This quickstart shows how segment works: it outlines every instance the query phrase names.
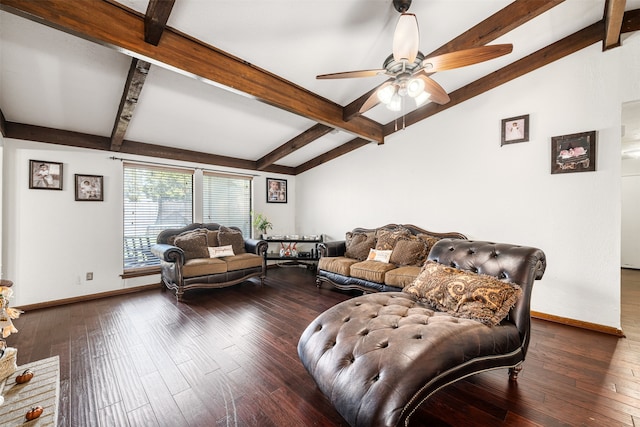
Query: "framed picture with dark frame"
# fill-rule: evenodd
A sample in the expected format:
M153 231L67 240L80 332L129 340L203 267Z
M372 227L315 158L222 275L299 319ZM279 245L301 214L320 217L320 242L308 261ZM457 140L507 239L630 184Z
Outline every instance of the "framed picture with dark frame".
M63 190L63 163L37 160L29 160L29 189Z
M267 178L267 203L287 203L287 180L271 178Z
M551 137L551 174L596 171L596 131L585 132L555 137Z
M529 114L505 119L501 120L501 146L507 144L523 142L529 141Z
M93 175L75 174L75 201L104 201L103 180L103 176Z

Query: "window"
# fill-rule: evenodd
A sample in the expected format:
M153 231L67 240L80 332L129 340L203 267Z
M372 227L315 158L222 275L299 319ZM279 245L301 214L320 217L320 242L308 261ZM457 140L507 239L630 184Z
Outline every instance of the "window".
M193 222L193 170L124 163L124 270L159 265L159 259L150 253L150 246L156 242L156 238L159 232L165 229L182 227Z
M226 175L204 172L203 177L203 222L214 222L228 226L235 226L241 229L244 236L251 236L251 177Z

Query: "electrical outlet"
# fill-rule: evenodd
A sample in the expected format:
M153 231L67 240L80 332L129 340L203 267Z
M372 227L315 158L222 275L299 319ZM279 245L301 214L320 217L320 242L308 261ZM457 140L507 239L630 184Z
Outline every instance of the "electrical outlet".
M93 280L93 272L87 272L86 275L86 280L88 281Z

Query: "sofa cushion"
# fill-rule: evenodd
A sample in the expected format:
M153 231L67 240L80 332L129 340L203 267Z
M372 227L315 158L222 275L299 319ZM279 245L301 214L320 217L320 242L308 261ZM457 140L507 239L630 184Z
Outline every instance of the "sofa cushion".
M409 230L403 227L397 227L399 228L389 229L381 228L376 231L376 242L375 249L380 250L393 250L397 241L404 238L408 238L413 235Z
M408 285L409 285L414 281L421 271L421 267L417 266L404 266L388 271L385 275L385 279L384 283L389 286L392 286L398 288L403 288Z
M410 239L401 239L397 241L391 255L390 262L400 266L422 266L426 260L428 253L428 247L425 241L412 236Z
M230 245L226 245L228 246L224 246L208 247L210 258L217 258L233 256L235 255L233 251L233 247Z
M496 325L504 319L521 294L521 288L517 285L504 282L492 276L482 275L446 266L433 261L427 261L415 281L402 290L407 293L417 297L441 311L445 311L453 316L477 320L489 326Z
M215 247L220 246L218 239L218 235L219 231L217 230L207 230L207 242L209 247Z
M389 263L392 254L392 250L382 250L370 249L369 256L368 254L367 260L377 261L380 262Z
M198 258L186 261L183 267L183 277L187 278L211 275L213 274L224 273L227 271L227 263L223 260L215 258Z
M223 226L221 226L218 233L218 242L220 246L232 245L235 255L242 254L246 252L245 248L244 239L240 231Z
M206 234L198 231L192 231L176 236L174 244L185 252L185 260L188 260L200 258L209 258L208 246L207 245Z
M368 257L370 249L375 248L375 233L357 233L347 232L345 242L346 247L345 256L349 258L353 258L359 261L364 261Z
M384 283L385 273L388 271L396 268L396 266L392 264L369 260L352 264L350 270L350 277L358 278L378 283Z
M358 262L358 260L352 258L344 257L321 257L318 262L318 269L328 271L334 273L340 274L344 276L350 276L350 266Z
M263 258L259 255L248 253L240 254L223 258L223 259L227 264L227 271L233 271L262 266Z

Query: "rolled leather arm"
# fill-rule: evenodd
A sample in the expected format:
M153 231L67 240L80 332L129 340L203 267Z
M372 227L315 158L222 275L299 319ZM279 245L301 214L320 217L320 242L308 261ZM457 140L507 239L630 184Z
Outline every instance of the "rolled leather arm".
M318 243L318 248L321 257L329 257L344 256L346 249L346 241L332 241L328 242Z
M248 253L252 253L257 254L262 256L266 252L268 248L268 242L262 240L252 239L244 238L245 245L245 249Z
M183 250L179 247L167 244L153 244L150 249L152 253L156 256L162 261L175 263L180 261L181 266L185 261L185 255Z

